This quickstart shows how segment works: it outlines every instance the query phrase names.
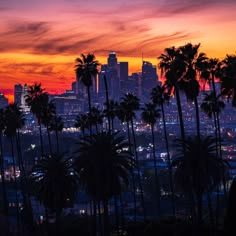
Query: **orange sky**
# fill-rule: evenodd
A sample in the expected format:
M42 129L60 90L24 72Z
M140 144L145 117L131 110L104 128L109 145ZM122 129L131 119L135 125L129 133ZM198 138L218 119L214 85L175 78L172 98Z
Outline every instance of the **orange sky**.
M201 51L206 52L209 57L218 57L222 59L227 53L232 54L236 52L236 0L230 0L167 0L137 0L133 1L121 0L117 1L103 0L94 1L90 0L83 1L79 0L20 0L0 0L0 91L7 95L12 94L14 84L40 82L47 91L59 93L71 88L71 82L75 79L74 70L74 59L82 53L93 52L101 63L105 63L109 51L117 51L118 61L129 61L130 73L134 71L140 71L142 52L145 59L157 64L156 57L160 55L165 47L184 45L189 42L194 43L201 43Z

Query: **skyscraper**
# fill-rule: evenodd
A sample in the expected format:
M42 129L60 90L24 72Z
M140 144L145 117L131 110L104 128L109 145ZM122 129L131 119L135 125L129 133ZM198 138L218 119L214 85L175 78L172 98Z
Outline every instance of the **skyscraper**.
M149 100L149 98L152 88L154 88L158 83L158 78L156 70L156 66L153 66L152 63L151 63L147 61L143 61L142 66L142 72L141 83L142 95L142 99L145 101Z
M118 75L120 83L120 91L122 97L125 92L128 86L127 87L128 79L128 62L119 62L118 65Z
M14 103L17 103L15 104L21 105L21 101L22 93L23 88L21 84L16 84L14 87Z
M115 100L118 100L120 96L120 83L118 75L118 68L117 61L116 52L110 52L107 60L108 64L107 63L108 68L107 75L108 85L109 91L111 95L111 98Z

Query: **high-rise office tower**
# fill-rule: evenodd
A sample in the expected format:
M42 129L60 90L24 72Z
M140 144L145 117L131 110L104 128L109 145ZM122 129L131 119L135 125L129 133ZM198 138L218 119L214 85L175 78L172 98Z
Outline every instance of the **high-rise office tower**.
M118 65L118 75L120 83L120 95L123 96L125 94L128 87L127 85L128 81L128 62L119 62Z
M108 86L110 94L112 99L117 100L119 99L120 95L120 83L118 75L118 68L117 61L116 52L110 52L107 61L108 62L107 65L108 69L107 74Z
M14 87L14 103L17 103L15 104L21 105L21 101L22 93L23 88L21 84L16 84Z
M147 61L143 61L142 68L141 86L142 94L142 99L145 101L149 100L150 95L152 88L154 88L158 83L158 78L156 68L156 66L153 66L152 63L151 63Z

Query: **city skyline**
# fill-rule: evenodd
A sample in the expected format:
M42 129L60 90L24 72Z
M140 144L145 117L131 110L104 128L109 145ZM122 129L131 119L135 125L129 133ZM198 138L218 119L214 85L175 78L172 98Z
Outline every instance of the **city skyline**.
M234 29L236 23L234 13L236 9L236 4L234 0L218 1L180 1L176 0L166 1L141 0L131 3L121 0L117 2L112 2L101 0L96 4L91 1L82 2L73 0L42 1L31 1L1 0L0 13L2 20L0 24L0 77L1 91L11 100L10 94L13 94L13 86L19 82L31 84L36 81L41 82L48 92L60 93L71 87L71 82L75 80L74 61L82 53L94 53L96 57L102 64L106 63L107 56L110 51L116 51L120 61L129 61L129 73L141 70L142 57L156 65L158 61L156 57L160 55L166 47L183 45L189 42L194 43L201 43L201 51L206 52L209 57L218 57L222 59L227 54L235 54Z

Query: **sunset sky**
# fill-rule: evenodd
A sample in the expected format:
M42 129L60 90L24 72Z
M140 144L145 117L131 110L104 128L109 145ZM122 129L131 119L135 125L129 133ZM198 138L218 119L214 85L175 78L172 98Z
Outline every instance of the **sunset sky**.
M108 0L0 0L0 91L10 98L13 91L14 84L40 82L47 91L59 93L71 88L71 82L75 80L74 61L81 53L94 53L96 57L101 63L105 63L109 51L117 51L118 61L129 61L129 68L130 72L141 70L141 60L142 52L145 59L157 64L157 58L166 47L183 45L189 42L194 43L201 43L201 51L206 52L209 57L224 58L226 54L236 54L236 0L133 0L129 1L125 0L114 1Z

